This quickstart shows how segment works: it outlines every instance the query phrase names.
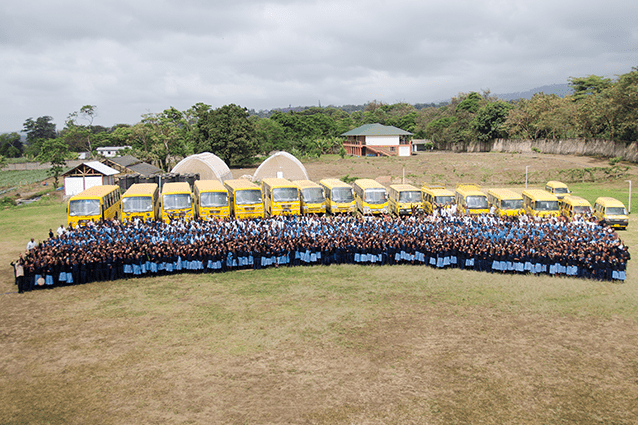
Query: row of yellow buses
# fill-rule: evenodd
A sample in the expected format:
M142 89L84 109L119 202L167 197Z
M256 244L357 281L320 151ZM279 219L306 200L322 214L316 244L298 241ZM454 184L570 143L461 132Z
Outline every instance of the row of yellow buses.
M165 183L160 194L158 184L134 184L121 197L118 186L96 186L72 197L67 204L68 223L76 226L103 219L142 220L161 219L167 222L177 219L210 218L258 218L290 214L351 214L357 211L363 215L386 214L404 215L422 211L429 215L436 209L454 206L458 215L491 213L500 216L515 216L525 214L542 217L562 215L571 219L578 215L591 214L613 227L627 228L628 219L624 204L612 198L600 197L593 207L587 200L567 193L561 200L548 190L528 189L519 194L509 189L489 189L486 195L477 184L459 184L454 192L441 185L423 185L420 189L408 184L390 185L388 189L372 179L357 179L352 186L338 179L323 179L318 184L308 180L292 181L281 178L266 178L258 185L246 179L227 180L223 183L216 180L198 180L194 184L192 193L190 184L183 182Z

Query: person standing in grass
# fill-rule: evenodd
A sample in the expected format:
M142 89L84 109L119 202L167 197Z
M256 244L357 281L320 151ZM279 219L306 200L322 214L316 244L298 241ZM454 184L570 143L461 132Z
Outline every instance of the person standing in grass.
M36 248L37 244L35 242L34 238L31 238L29 242L28 242L26 246L26 250L29 251L32 249Z
M11 262L11 264L14 268L16 283L18 287L18 293L23 293L26 288L25 281L24 267L23 263L24 263L22 256L15 262Z

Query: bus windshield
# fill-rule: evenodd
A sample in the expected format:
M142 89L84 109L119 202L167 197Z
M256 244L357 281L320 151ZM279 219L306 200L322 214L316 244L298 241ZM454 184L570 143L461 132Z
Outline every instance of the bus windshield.
M403 191L405 192L400 192L399 202L413 203L422 201L421 200L421 192L417 191Z
M228 196L226 192L204 192L200 193L201 205L203 207L219 207L228 206Z
M372 204L381 204L386 202L386 193L385 189L365 189L365 202Z
M149 212L153 210L153 202L152 197L148 196L142 197L127 197L122 197L122 208L123 212L129 213L138 212Z
M238 205L247 205L261 203L262 201L261 190L257 189L249 189L245 190L239 190L235 192L235 203Z
M188 194L168 194L163 196L163 210L173 210L191 208L191 196Z
M558 205L558 201L536 201L535 204L535 210L540 211L556 211L559 209Z
M332 201L336 203L350 203L354 201L353 193L351 188L334 188L332 191Z
M466 203L468 208L471 208L484 209L488 207L487 200L485 196L468 196L466 199Z
M557 187L559 188L554 188L554 193L559 194L565 194L569 193L569 190L567 188Z
M591 213L591 208L588 206L575 206L574 208L574 212L577 214L587 214Z
M453 204L455 200L455 199L453 196L436 196L435 199L435 203L440 204L438 205Z
M626 211L624 207L609 207L606 209L606 213L609 215L626 215Z
M274 188L272 191L272 198L273 202L291 202L298 201L299 197L298 190L295 188Z
M523 207L523 200L503 200L501 203L501 209L506 210L522 209Z
M88 200L74 200L70 202L69 209L69 216L95 216L101 214L101 205L99 200L86 199Z
M306 188L302 190L304 202L309 203L319 203L324 202L325 199L323 190L320 188Z

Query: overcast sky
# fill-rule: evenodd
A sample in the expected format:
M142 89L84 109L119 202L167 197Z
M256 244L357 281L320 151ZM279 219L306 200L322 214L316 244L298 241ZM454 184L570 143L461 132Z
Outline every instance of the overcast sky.
M88 104L97 106L98 116L93 124L109 126L119 123L135 124L145 112L159 112L172 106L182 111L201 101L216 108L231 103L257 110L291 106L362 104L370 101L422 103L446 100L460 92L488 90L494 93L522 92L542 85L567 83L570 76L579 77L593 74L611 77L631 71L638 63L638 1L558 0L508 0L380 1L324 0L320 1L186 0L168 2L160 0L65 1L59 0L9 0L0 2L0 132L19 131L27 118L50 115L60 131L68 114Z

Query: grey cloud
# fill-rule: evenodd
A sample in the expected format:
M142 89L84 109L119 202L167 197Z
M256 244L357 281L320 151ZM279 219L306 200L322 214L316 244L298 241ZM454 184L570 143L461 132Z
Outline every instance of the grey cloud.
M0 90L7 101L0 105L0 131L17 130L28 116L52 115L60 127L68 113L87 103L98 105L100 125L138 121L142 113L160 111L171 106L185 109L200 101L217 107L231 102L255 109L266 109L294 104L350 104L374 100L420 102L444 100L462 91L490 89L494 92L523 91L543 84L564 83L568 77L595 74L610 75L628 72L636 62L635 6L622 1L516 1L334 1L203 1L166 2L135 1L84 2L29 0L0 5L3 21L0 31Z

